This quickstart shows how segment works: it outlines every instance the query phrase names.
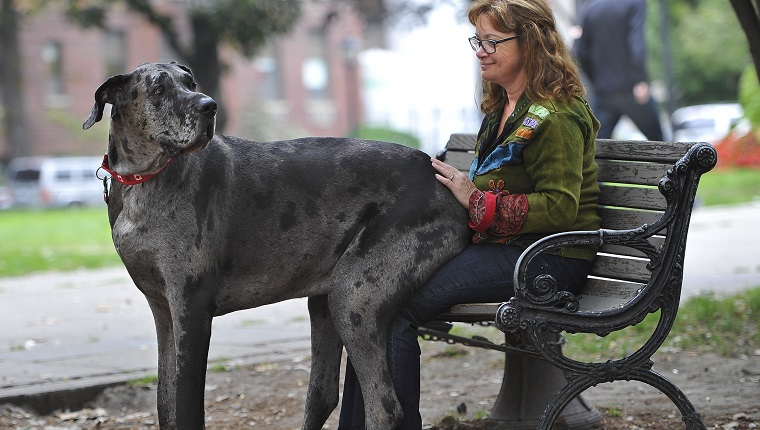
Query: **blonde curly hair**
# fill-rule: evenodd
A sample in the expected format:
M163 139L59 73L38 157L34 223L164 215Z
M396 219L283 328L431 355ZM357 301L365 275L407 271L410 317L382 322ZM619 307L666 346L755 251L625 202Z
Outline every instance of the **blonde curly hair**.
M468 17L473 26L481 16L487 17L496 30L506 33L515 33L520 37L516 40L522 47L524 68L527 81L525 93L532 102L541 102L551 100L566 102L577 96L584 97L586 90L581 80L578 68L567 46L557 30L552 10L544 0L475 0L469 8ZM483 97L480 107L485 114L493 114L503 107L508 98L505 89L499 85L483 80Z

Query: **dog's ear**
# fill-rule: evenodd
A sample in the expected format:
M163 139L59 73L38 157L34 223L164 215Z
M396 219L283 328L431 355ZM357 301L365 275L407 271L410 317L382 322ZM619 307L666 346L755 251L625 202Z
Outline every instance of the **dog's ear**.
M97 89L94 95L95 103L90 114L83 124L83 129L86 130L102 119L104 108L106 103L114 104L117 94L125 89L123 84L129 80L131 76L130 74L119 74L121 75L112 76Z
M192 70L188 67L173 61L170 63L177 66L191 75L193 75L193 74Z

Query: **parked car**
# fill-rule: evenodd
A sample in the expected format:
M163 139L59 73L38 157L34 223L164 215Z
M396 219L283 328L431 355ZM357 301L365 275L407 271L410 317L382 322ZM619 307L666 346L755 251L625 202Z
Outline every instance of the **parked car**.
M10 189L6 186L0 186L0 210L9 209L12 205L12 195Z
M103 183L96 176L96 172L102 162L102 158L98 157L21 157L12 160L6 170L6 184L12 195L12 203L14 207L65 207L91 205L103 202Z
M674 111L671 117L673 129L673 140L687 142L706 142L715 144L727 136L732 129L742 122L744 116L742 106L737 103L715 103L683 107Z

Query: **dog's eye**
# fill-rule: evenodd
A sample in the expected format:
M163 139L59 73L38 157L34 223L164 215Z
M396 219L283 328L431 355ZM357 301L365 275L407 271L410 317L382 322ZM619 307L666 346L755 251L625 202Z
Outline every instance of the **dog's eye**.
M154 91L153 89L152 95L157 96L161 95L163 92L163 87L157 87Z

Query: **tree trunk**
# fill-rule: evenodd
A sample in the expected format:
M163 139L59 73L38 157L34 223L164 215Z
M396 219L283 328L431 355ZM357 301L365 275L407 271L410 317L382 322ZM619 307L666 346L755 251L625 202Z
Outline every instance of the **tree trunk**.
M21 60L18 34L19 22L19 14L16 9L14 0L0 0L0 64L0 103L3 113L3 128L8 146L8 151L0 154L0 158L7 160L11 158L28 155L27 135L22 84Z
M226 125L227 119L223 96L220 85L222 70L218 49L222 37L217 32L207 16L199 14L192 14L191 21L194 37L194 49L189 61L201 92L215 99L218 106L216 124L217 130L223 132Z
M760 0L755 0L754 6L751 0L731 0L730 2L747 37L749 43L749 47L755 67L758 72L758 77L760 80Z

